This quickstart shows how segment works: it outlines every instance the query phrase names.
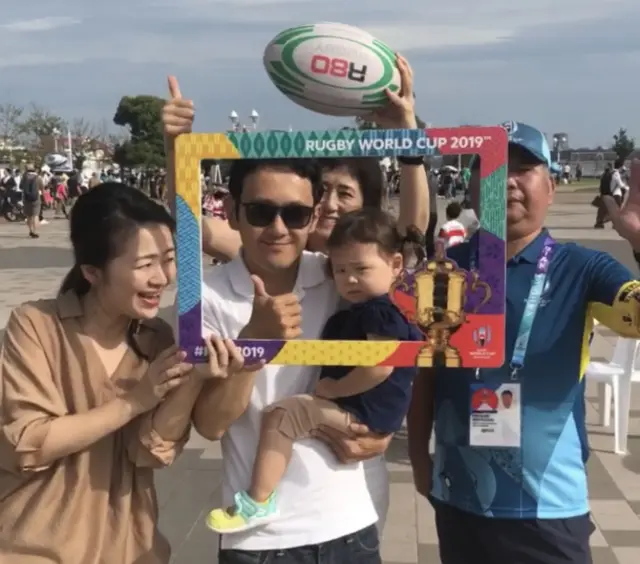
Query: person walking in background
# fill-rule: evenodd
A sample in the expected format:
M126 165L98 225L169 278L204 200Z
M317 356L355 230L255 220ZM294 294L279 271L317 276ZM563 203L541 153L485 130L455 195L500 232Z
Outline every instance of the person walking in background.
M464 226L459 220L462 210L461 204L456 201L449 203L446 209L446 216L447 220L440 230L438 237L443 240L445 244L445 249L464 242L466 239L467 234Z
M621 206L629 189L626 178L627 177L624 164L624 159L618 158L614 163L614 168L611 177L610 193L613 198L619 207Z
M593 203L597 208L596 220L594 226L595 229L603 229L608 217L607 209L603 202L603 197L611 195L611 182L613 174L613 166L608 162L600 178L599 191L599 195Z
M464 166L460 174L464 193L465 199L467 194L469 188L469 184L471 176L471 172L469 166Z
M67 181L67 185L68 207L72 208L80 194L80 188L77 170L72 170Z
M577 163L576 165L575 174L576 182L581 182L583 174L582 167L580 163Z
M61 215L68 219L68 215L66 203L68 195L67 186L68 177L64 174L53 178L55 178L54 194L55 198L55 217L59 219Z
M20 183L20 189L23 195L24 211L30 238L38 238L38 227L42 204L41 197L44 186L42 184L42 179L38 176L33 163L28 163L25 172L22 176Z
M48 189L52 176L50 168L46 164L41 167L38 177L39 176L41 187L40 193L41 203L38 219L40 225L46 225L50 222L44 218L44 210L47 206L51 207L53 200L51 193Z

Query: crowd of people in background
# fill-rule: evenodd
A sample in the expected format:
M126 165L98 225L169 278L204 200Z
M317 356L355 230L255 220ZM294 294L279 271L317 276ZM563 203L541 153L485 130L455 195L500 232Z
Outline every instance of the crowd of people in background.
M12 221L23 220L27 223L29 238L39 238L38 227L49 223L44 214L45 210L53 210L54 219L68 219L70 210L79 196L102 183L111 182L124 183L141 190L154 200L165 203L165 171L122 171L116 166L97 171L85 170L52 170L46 163L38 169L33 163L28 163L22 168L0 168L0 199L3 215Z

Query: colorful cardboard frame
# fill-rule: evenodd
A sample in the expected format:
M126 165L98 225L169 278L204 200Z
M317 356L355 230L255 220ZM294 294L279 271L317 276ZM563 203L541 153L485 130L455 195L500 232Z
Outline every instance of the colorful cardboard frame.
M498 367L504 363L505 260L507 151L508 143L506 131L500 127L461 127L420 130L360 130L191 134L181 136L176 140L177 244L178 284L178 340L192 362L206 362L206 351L202 336L202 309L201 290L203 263L202 256L200 172L202 159L336 158L471 154L480 155L480 230L474 239L477 247L477 272L460 271L463 277L462 323L449 336L449 348L471 348L473 353L465 350L452 360L442 350L436 356L424 351L428 342L291 340L236 340L248 363L259 361L281 365L412 366L433 366ZM418 271L404 278L393 291L395 301L407 312L415 311ZM420 267L424 272L444 267L439 263L431 262ZM478 284L489 285L490 292L478 297ZM432 285L423 277L423 295Z

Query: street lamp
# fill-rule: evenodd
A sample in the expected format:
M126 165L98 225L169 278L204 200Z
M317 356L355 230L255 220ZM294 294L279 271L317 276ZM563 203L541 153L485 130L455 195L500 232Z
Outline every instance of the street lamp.
M256 130L258 125L259 120L259 116L258 112L254 109L252 109L250 116L250 118L252 125L253 130Z
M553 137L553 147L555 155L555 161L559 163L560 157L560 153L562 145L563 147L567 142L567 136L559 134L555 134Z
M52 134L54 142L54 153L58 154L58 140L61 134L60 130L56 128L52 129Z
M238 131L239 127L239 117L236 111L232 110L229 116L229 118L232 124L232 127L233 131Z
M250 130L254 131L257 129L260 117L257 111L254 109L250 112L249 119L252 125L243 124L238 114L235 110L232 110L229 116L232 126L232 131L237 132L246 132Z

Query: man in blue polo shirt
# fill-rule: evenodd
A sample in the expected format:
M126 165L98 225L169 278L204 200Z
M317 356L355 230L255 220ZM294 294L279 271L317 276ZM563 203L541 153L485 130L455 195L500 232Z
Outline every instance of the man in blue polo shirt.
M592 564L588 538L593 530L589 515L586 466L589 451L585 424L584 371L589 359L588 344L594 318L622 335L640 337L640 285L630 271L607 254L571 243L559 244L543 226L555 189L549 145L541 132L524 124L511 122L506 126L510 138L507 204L507 247L506 364L500 369L437 369L416 380L408 422L410 456L418 491L433 500L442 564ZM448 255L466 269L477 243L475 239L451 249ZM433 462L428 453L429 437L435 420L436 451ZM477 409L484 397L496 398L489 413ZM472 189L479 185L477 166L471 178ZM638 230L627 238L640 244ZM497 399L510 394L508 406Z

